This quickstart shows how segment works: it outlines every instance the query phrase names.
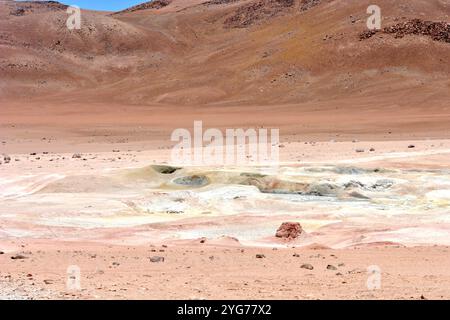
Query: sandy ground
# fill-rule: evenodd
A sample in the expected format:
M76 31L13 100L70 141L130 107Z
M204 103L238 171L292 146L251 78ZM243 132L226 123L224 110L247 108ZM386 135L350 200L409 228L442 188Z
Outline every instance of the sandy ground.
M39 243L29 244L25 242L20 252L27 258L20 260L11 259L16 253L1 254L1 285L0 294L1 298L38 299L60 298L68 299L237 299L447 299L450 293L449 247L424 247L408 248L385 246L339 250L315 249L291 249L251 248L203 245L153 246L126 247L76 243L62 243L56 247L51 243ZM372 275L367 269L374 265L380 268L380 287L367 287ZM72 285L72 273L66 269L73 265L79 266L80 290ZM153 257L164 257L164 262L150 262ZM301 268L305 263L313 266L312 270ZM255 258L262 253L265 258Z
M43 227L38 220L53 211L58 212L58 207L49 206L53 200L38 191L43 187L35 177L90 175L94 176L117 170L139 170L145 166L170 162L171 143L163 136L169 129L159 130L155 140L145 138L146 129L135 130L135 141L111 141L109 136L91 136L92 130L76 134L59 126L29 126L19 134L19 128L3 126L1 151L11 156L11 162L0 166L3 202L0 248L0 297L6 299L297 299L448 299L450 295L450 279L447 241L446 220L448 205L438 206L432 211L437 220L425 220L430 234L414 237L414 232L424 232L419 227L410 229L406 235L400 233L389 238L382 234L365 243L356 241L357 233L351 233L352 241L334 250L323 244L333 244L338 234L348 236L341 227L320 228L312 233L306 220L303 226L320 240L326 239L320 244L305 242L281 242L272 238L253 244L230 237L225 233L220 237L188 237L176 239L159 236L179 225L182 230L194 230L205 223L223 223L209 218L183 219L161 224L158 233L149 232L147 219L122 225L117 220L110 226L101 224L93 228L85 224ZM364 135L355 134L351 141L300 140L296 134L281 137L280 161L293 170L307 166L336 165L364 168L382 167L397 170L415 170L447 172L449 165L450 141L445 139L386 140L374 134L370 140L360 140ZM380 269L381 288L373 290L368 289L367 282L373 275L367 270L374 266ZM42 199L27 208L11 206L15 199L26 199L36 193ZM25 189L11 189L22 177L32 177ZM30 221L10 217L30 211ZM253 223L242 218L233 216L231 224ZM73 278L69 266L78 266L81 274ZM96 201L93 210L110 210ZM367 229L360 234L367 235L372 223L366 219ZM273 220L273 234L280 218L268 218ZM152 257L163 257L164 261L150 262ZM79 159L73 159L72 154L79 152L83 156ZM73 287L73 282L80 278L80 288ZM312 270L301 268L305 264L312 264ZM77 219L77 214L72 214L67 219ZM386 225L386 231L393 231L392 226ZM89 201L79 194L79 201ZM42 233L43 228L51 231ZM428 237L429 241L419 242Z

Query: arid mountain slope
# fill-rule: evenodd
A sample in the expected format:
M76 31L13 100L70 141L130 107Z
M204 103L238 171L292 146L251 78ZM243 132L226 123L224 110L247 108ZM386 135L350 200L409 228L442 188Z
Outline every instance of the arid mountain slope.
M0 1L0 93L5 98L47 99L51 97L59 101L75 99L79 101L108 101L129 104L176 104L187 105L210 104L247 105L256 104L290 104L361 97L392 104L433 102L441 106L450 100L450 43L436 40L425 34L406 34L402 37L382 31L362 39L361 34L366 32L367 8L372 1L346 0L172 0L141 5L118 13L107 13L82 11L82 30L69 30L64 26L68 16L63 6L53 3L15 3L11 1ZM383 27L392 27L417 18L421 21L450 22L450 0L382 0L377 3L382 10Z

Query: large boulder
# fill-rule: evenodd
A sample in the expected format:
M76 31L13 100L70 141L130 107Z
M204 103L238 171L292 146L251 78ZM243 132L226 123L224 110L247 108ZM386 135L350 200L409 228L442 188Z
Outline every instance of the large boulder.
M276 233L276 237L281 238L288 240L292 240L298 238L303 232L303 230L300 224L301 223L293 222L285 222L281 224Z

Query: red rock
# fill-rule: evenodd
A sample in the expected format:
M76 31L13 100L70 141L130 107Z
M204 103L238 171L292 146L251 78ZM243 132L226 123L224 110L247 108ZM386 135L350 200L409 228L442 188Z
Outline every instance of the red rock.
M285 222L281 224L276 233L276 237L291 240L298 238L303 231L302 227L301 227L300 223L294 222Z

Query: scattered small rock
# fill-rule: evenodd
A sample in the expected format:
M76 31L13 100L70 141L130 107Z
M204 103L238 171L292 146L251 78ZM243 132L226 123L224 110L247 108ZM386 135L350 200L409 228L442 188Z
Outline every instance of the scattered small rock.
M304 264L300 266L302 267L301 268L309 270L313 270L315 268L310 264Z
M19 254L16 255L10 257L12 258L10 259L17 260L27 259L27 257L23 255Z
M160 256L152 256L154 257L150 257L150 262L155 263L164 262L165 260L165 258Z
M82 155L77 153L75 154L73 154L72 157L74 159L81 159L82 157Z
M330 270L337 270L337 268L335 266L331 265L327 265L327 269Z
M370 38L379 32L386 34L392 34L397 39L402 38L407 35L426 36L430 37L432 40L450 43L450 26L447 22L443 22L425 21L420 19L412 19L407 21L401 22L394 25L388 26L381 30L369 30L365 31L360 34L360 40L364 40Z
M26 12L24 8L18 8L12 11L10 11L10 15L17 16L21 16L25 15Z

